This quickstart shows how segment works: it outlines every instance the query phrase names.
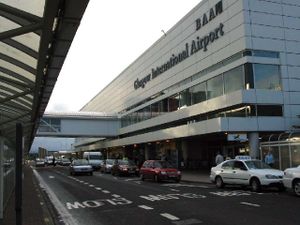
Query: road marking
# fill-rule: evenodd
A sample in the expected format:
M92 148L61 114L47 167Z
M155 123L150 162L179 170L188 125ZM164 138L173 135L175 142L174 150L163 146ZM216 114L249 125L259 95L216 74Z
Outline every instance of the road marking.
M180 192L180 190L174 189L169 189L172 191L176 192Z
M138 207L148 210L153 210L153 208L145 205L139 205Z
M94 187L96 185L90 184L89 187Z
M259 206L261 205L252 203L246 202L242 202L239 204L246 205L256 207L261 207Z
M218 191L216 192L210 192L210 194L217 195L217 196L226 197L241 196L248 196L252 195L248 192L240 191Z
M78 182L83 183L85 182L81 180Z
M186 225L199 224L203 223L203 222L197 219L187 219L185 220L175 221L171 222L176 225Z
M134 181L135 183L140 185L141 183L141 181Z
M34 174L38 180L39 182L40 187L45 190L49 197L49 198L59 214L66 225L79 225L79 224L72 216L60 201L53 191L50 188L46 183L44 180L38 173L34 168L33 170Z
M85 182L84 183L85 185L89 185L89 183Z
M208 186L204 185L200 185L188 184L180 183L177 183L173 184L163 184L160 186L174 187L172 188L177 187L184 187L199 188L209 188Z
M112 194L113 197L118 198L122 196L116 194Z
M113 178L116 180L118 180L118 178L116 177Z
M96 187L94 188L97 190L102 190L102 188Z
M50 179L56 178L53 176L49 176Z
M178 220L179 220L179 218L168 213L161 213L160 215L173 221Z
M102 192L106 194L111 193L111 192L107 190L103 190Z

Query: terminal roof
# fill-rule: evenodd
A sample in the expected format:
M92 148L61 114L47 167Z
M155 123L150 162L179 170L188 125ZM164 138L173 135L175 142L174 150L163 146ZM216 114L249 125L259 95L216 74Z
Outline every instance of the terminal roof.
M38 126L39 121L43 114L47 105L58 76L83 15L89 0L30 0L26 1L12 0L1 0L0 7L0 135L14 141L15 135L16 123L22 123L25 140L25 150L29 150L31 144Z

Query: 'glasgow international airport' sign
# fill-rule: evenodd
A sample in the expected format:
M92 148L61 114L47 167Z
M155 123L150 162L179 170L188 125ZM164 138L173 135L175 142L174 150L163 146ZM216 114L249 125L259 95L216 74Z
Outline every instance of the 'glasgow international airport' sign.
M167 61L161 65L151 69L151 73L145 76L141 79L136 79L134 83L134 88L137 89L141 87L144 88L146 84L152 79L156 78L156 77L170 69L181 62L188 58L189 56L194 54L201 50L205 52L207 51L207 47L216 40L220 37L224 35L224 25L220 22L219 26L212 30L204 36L200 37L198 36L193 40L189 43L185 43L185 48L177 54L172 54L168 61ZM222 1L219 1L215 6L209 10L209 13L205 13L200 17L196 21L196 31L200 30L204 26L207 24L217 16L223 12L223 8Z

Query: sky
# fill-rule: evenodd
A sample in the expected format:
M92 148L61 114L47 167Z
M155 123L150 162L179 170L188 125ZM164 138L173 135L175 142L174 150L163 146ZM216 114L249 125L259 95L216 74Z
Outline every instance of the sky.
M199 3L202 0L98 0L90 0L66 59L55 86L46 110L48 112L77 112L145 51L166 32Z

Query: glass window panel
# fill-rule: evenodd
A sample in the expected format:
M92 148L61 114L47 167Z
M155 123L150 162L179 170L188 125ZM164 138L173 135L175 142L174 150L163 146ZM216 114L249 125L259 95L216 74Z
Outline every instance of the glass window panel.
M191 93L191 104L196 104L200 102L202 102L206 100L206 83L204 82L205 83L201 83L196 85L192 87L191 87L189 92Z
M279 58L279 53L277 52L270 51L258 50L254 50L253 52L253 56L262 57L275 58Z
M290 158L289 149L288 145L284 145L286 146L280 146L280 150L281 162L281 168L279 169L283 170L290 167Z
M223 80L221 75L219 75L207 81L207 99L209 99L217 97L222 95L223 93Z
M283 106L269 105L257 105L257 116L283 116L282 107Z
M175 94L177 95L174 95L168 98L169 108L169 112L175 111L178 110L179 106L179 94Z
M158 116L160 114L159 109L159 102L155 102L157 103L153 103L151 106L151 116L152 118Z
M190 106L191 104L191 94L189 90L189 89L182 91L179 95L179 105L180 109L182 107Z
M224 73L224 90L225 94L228 93L232 92L237 90L244 89L244 75L243 66L240 66Z
M273 154L274 160L274 168L275 168L279 169L280 165L279 167L279 147L277 146L270 146L271 153ZM263 157L264 160L265 158L265 154L266 156L267 152L264 152Z
M151 110L150 105L148 106L146 106L143 110L144 114L143 112L143 120L146 120L151 118Z
M163 114L168 112L169 111L168 108L168 98L164 99L163 100L159 102L159 109L160 113L162 113Z
M255 88L258 89L264 89L279 90L283 89L281 88L280 75L280 67L277 65L254 64L253 64L255 80Z

